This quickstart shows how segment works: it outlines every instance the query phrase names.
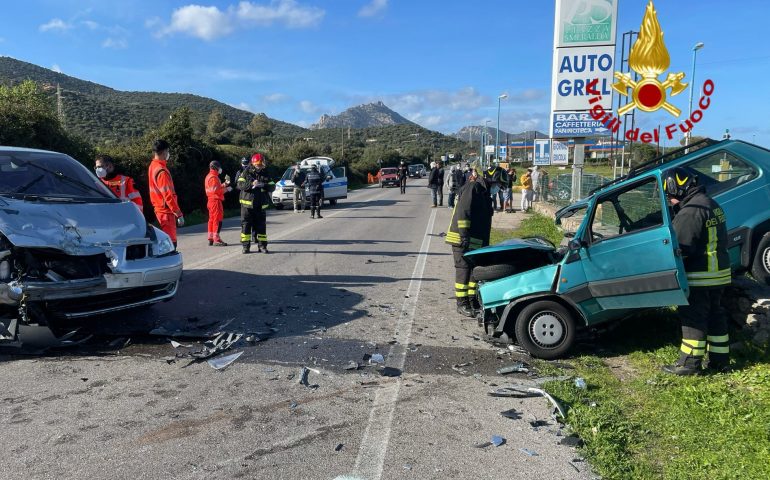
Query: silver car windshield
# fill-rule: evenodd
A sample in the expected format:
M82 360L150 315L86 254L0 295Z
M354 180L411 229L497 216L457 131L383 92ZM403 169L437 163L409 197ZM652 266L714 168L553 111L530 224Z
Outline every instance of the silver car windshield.
M81 200L119 201L105 185L85 167L70 157L62 154L39 152L0 152L0 195L24 197L32 196L41 197L83 199Z

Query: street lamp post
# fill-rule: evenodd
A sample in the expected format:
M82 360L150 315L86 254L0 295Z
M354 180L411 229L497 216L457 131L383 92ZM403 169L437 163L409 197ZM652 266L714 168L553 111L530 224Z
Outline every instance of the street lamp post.
M498 96L497 124L496 133L495 152L494 153L495 158L498 158L499 154L499 138L500 120L500 116L501 100L508 97L507 93L504 93Z
M688 116L689 119L692 113L693 93L696 85L695 82L695 71L697 52L699 49L703 48L704 44L703 42L699 42L694 45L693 50L693 56L692 71L690 83L689 107ZM688 145L691 139L692 127L686 134L686 144Z
M484 137L485 138L483 151L482 160L481 164L482 168L487 168L486 155L486 147L488 143L489 139L488 128L490 122L491 124L491 120L486 120L485 122Z

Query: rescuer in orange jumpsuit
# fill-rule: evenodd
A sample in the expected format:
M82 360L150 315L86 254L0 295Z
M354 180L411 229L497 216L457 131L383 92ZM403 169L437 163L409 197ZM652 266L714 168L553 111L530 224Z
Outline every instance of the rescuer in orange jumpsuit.
M175 247L177 246L177 237L176 233L177 227L184 227L184 216L178 204L177 196L175 192L173 180L167 166L170 158L170 145L164 139L156 140L153 146L154 157L149 166L148 178L150 198L161 230L168 234Z
M231 191L229 175L225 177L225 182L220 181L219 176L222 172L221 164L217 161L212 161L209 165L209 172L205 179L205 189L208 200L207 205L209 214L208 229L208 242L209 246L228 246L220 237L220 233L224 216L223 202L225 193Z
M124 201L132 201L139 209L143 214L143 202L140 192L135 188L133 179L125 175L115 173L115 161L109 155L98 155L95 161L95 173L108 188L119 198Z

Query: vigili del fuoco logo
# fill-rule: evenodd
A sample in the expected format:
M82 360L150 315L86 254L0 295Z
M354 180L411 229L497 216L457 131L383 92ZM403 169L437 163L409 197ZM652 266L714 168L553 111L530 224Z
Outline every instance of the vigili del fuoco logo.
M645 112L653 112L663 109L678 120L682 111L668 101L669 97L673 97L685 91L689 84L681 82L686 77L683 72L669 72L662 82L658 77L670 67L670 57L663 39L663 34L652 0L650 0L646 8L637 40L631 49L628 66L642 78L635 81L629 73L615 72L614 77L618 81L611 86L618 94L629 98L628 103L618 109L618 117L636 109ZM676 132L687 133L703 118L703 112L709 108L715 84L710 79L703 82L702 95L695 110L681 122L665 125L665 136L672 141ZM594 79L587 84L587 93L593 97L588 100L593 105L590 111L592 118L601 122L614 133L620 129L622 120L606 110L598 103L602 97L597 87L598 79ZM640 132L639 127L626 132L626 139L645 143L658 142L662 133L656 128L651 132Z

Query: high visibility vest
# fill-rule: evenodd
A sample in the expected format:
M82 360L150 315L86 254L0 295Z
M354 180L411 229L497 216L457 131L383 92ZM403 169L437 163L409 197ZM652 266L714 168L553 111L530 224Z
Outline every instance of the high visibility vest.
M217 200L224 201L225 188L222 184L219 178L219 174L217 170L211 169L209 173L205 179L205 187L206 195L209 200Z
M149 167L148 174L149 190L151 202L156 212L164 214L172 214L178 217L183 216L178 204L177 196L175 192L173 181L165 161L154 158Z
M134 185L133 178L123 175L116 175L111 179L101 178L102 182L119 198L124 201L131 201L136 204L141 211L143 208L143 203L141 195Z

